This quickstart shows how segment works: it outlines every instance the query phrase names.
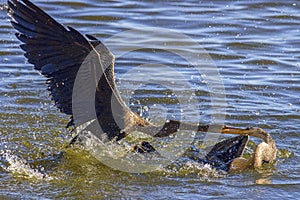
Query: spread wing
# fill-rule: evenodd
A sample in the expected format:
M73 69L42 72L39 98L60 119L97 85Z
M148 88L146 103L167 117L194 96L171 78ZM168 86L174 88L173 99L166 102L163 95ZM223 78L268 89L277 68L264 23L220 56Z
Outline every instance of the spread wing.
M27 0L8 0L9 13L13 27L17 30L16 37L22 42L21 47L25 52L25 56L29 63L33 64L35 69L41 72L47 79L48 88L55 103L61 112L65 113L72 116L68 126L73 125L77 127L86 122L95 121L99 123L101 127L95 125L90 125L92 131L101 131L95 135L103 139L102 133L106 133L106 139L110 140L113 138L122 139L127 134L121 131L139 120L143 122L139 117L128 109L125 105L116 89L114 78L114 57L104 44L92 36L88 35L84 36L74 29L70 27L65 27L60 24L34 4Z
M26 52L25 55L29 63L33 64L35 69L40 71L43 75L47 77L48 88L56 105L60 110L60 111L69 115L72 115L72 87L78 70L82 62L92 49L91 43L73 28L68 27L68 30L36 6L27 0L19 1L14 0L12 1L8 1L9 9L9 14L13 20L11 22L13 27L19 31L16 36L23 44L19 46Z
M227 139L216 144L206 156L205 158L210 164L218 169L221 169L225 171L229 171L230 165L233 160L238 157L242 156L244 150L246 146L249 139L249 136L243 136L241 135L236 137Z

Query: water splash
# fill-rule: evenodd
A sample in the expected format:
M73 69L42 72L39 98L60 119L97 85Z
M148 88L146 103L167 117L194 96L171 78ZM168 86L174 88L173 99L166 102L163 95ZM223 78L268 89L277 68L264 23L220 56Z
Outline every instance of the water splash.
M132 172L135 173L134 169L135 170L140 170L139 167L143 167L144 172L148 172L147 169L155 173L163 174L167 176L189 176L198 177L201 179L217 178L227 176L227 172L219 171L208 164L197 162L192 160L187 157L184 157L172 162L165 163L164 157L157 156L153 155L149 155L149 158L145 155L135 153L130 150L133 144L136 144L137 141L132 138L131 139L136 142L128 141L124 142L113 142L103 143L91 133L87 131L88 132L84 132L85 136L81 137L81 144L83 145L84 149L89 151L91 155L102 163L106 165L122 171ZM150 164L156 164L155 167ZM162 164L157 164L157 163L161 162ZM113 162L116 165L112 165Z
M223 171L219 171L211 166L211 165L193 161L184 159L182 159L171 165L166 168L160 170L164 173L164 174L179 177L183 176L184 177L189 177L191 176L198 179L203 180L209 180L213 178L223 178L227 176L228 175L227 173Z
M6 171L15 175L23 178L40 180L49 181L53 180L53 177L52 177L45 173L44 168L36 169L32 168L25 160L21 158L16 155L14 155L9 151L5 151L7 152L1 153L1 164L0 166ZM2 163L6 162L5 163L5 164Z

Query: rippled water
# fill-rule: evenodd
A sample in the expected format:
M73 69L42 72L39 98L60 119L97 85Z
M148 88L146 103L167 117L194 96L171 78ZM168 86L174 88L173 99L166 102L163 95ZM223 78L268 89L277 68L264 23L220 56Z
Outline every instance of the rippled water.
M210 123L216 114L225 114L225 124L241 127L258 126L267 130L276 140L279 151L276 165L258 171L252 170L237 174L226 176L204 166L187 161L157 172L142 174L133 174L116 171L102 164L82 148L64 149L71 137L65 127L68 117L58 112L49 98L44 79L25 61L6 14L5 1L1 1L0 42L0 100L1 104L0 113L0 154L0 195L4 198L105 198L188 198L262 198L266 197L293 198L299 197L300 172L299 157L300 102L299 98L300 86L300 3L296 1L189 1L100 1L93 0L59 1L40 1L34 1L61 23L75 28L82 33L95 35L110 46L114 54L128 51L116 60L116 78L123 97L132 108L154 122L166 118L177 118L183 110L189 122L198 117L205 123ZM188 61L170 51L170 43L176 49L183 49L192 54L204 48L212 59L220 74L217 78L222 81L225 89L226 104L218 102L220 96L216 96L217 101L211 102L213 93L204 72L199 75ZM158 38L170 41L165 49L153 42L153 35L160 28L171 30L188 37L199 44L195 46L186 39L178 40L167 35ZM199 104L192 104L181 102L180 107L173 97L185 98L190 90ZM138 30L138 34L128 34L115 40L120 43L114 44L111 37L132 29ZM152 80L135 74L134 67L150 70L141 72L152 74ZM170 80L167 87L162 87L162 80ZM66 154L60 159L59 153L66 149ZM137 86L132 93L131 83ZM186 81L189 87L179 84ZM152 84L142 84L144 79ZM180 77L173 78L180 73ZM165 112L169 109L174 112Z

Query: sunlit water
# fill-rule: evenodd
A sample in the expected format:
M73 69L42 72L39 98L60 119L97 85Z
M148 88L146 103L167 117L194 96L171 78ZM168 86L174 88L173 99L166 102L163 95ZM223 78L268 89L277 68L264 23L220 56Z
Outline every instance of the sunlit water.
M120 45L112 49L113 53L129 50L133 45L137 45L138 49L118 57L115 68L117 83L123 97L131 108L143 116L157 123L166 118L179 118L183 112L185 120L193 122L199 119L204 123L212 123L215 112L214 106L218 107L220 114L226 115L225 124L241 127L258 126L267 130L275 139L279 150L276 164L261 170L249 170L243 173L227 175L216 171L208 166L192 162L183 158L158 171L144 174L127 173L114 170L102 164L81 147L65 149L71 136L65 128L69 118L58 111L51 101L46 88L45 80L26 62L7 17L5 7L5 2L1 0L0 43L0 100L1 104L0 113L0 155L0 195L4 198L101 198L188 198L263 198L269 196L283 198L299 198L300 170L299 159L300 102L299 98L300 86L300 4L296 1L201 1L127 1L53 1L35 1L40 6L61 23L74 27L82 33L96 36L103 41L108 41L113 36L132 29L148 30L143 34L120 38ZM205 77L205 73L200 74L189 66L189 62L169 51L162 51L162 47L150 45L152 31L158 28L165 28L189 37L207 51L220 73L219 79L224 83L226 103L211 102L211 91ZM152 84L143 84L144 76L130 76L135 66L142 69L144 65L153 75ZM175 47L192 53L200 49L192 45L186 47L187 41L172 41ZM162 79L169 80L168 85L172 90L162 86ZM184 101L188 94L193 94L195 101ZM172 80L172 75L182 74ZM180 86L183 82L188 83L188 89L184 84ZM138 86L132 91L132 84ZM175 99L184 99L180 103ZM199 140L204 138L199 134ZM65 155L59 154L64 150Z

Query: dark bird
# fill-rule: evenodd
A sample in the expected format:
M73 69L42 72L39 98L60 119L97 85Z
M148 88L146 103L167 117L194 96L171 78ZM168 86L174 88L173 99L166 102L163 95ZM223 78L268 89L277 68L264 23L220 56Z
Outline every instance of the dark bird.
M73 28L68 26L64 27L34 4L27 0L8 0L8 12L11 19L11 24L17 30L16 37L23 43L19 46L25 51L25 55L29 63L33 64L35 69L47 78L48 89L55 104L61 112L62 112L72 117L67 126L77 128L87 123L86 129L90 131L96 136L104 142L115 140L117 141L134 131L140 131L148 134L154 137L164 137L176 133L178 129L193 130L200 132L204 132L208 131L209 125L193 125L172 120L166 121L162 127L155 126L132 111L126 105L122 99L117 89L114 77L114 56L106 46L101 41L90 35L83 35ZM241 129L224 126L220 133L244 135L217 144L207 156L205 161L225 164L228 171L231 168L240 168L234 164L243 162L243 166L239 169L244 169L251 166L258 167L262 165L262 161L273 161L276 156L276 150L275 143L268 133L258 128L253 128ZM240 157L248 140L248 135L263 138L265 142L259 145L251 159L245 161ZM149 143L145 142L135 148L139 153L146 149L146 152L155 150ZM81 132L70 142L73 143L80 139ZM82 103L89 105L93 102L93 105L82 109ZM75 88L79 88L80 93L74 94ZM227 152L231 152L230 156Z
M265 130L256 127L248 128L248 132L247 130L242 130L238 129L234 130L234 128L225 129L227 128L225 126L222 133L224 134L228 133L233 134L237 134L247 136L252 136L260 138L264 141L257 145L256 148L252 154L248 159L241 157L234 158L230 164L229 169L230 172L242 171L248 168L258 168L262 166L264 162L271 163L275 161L277 153L277 149L276 146L275 141Z

